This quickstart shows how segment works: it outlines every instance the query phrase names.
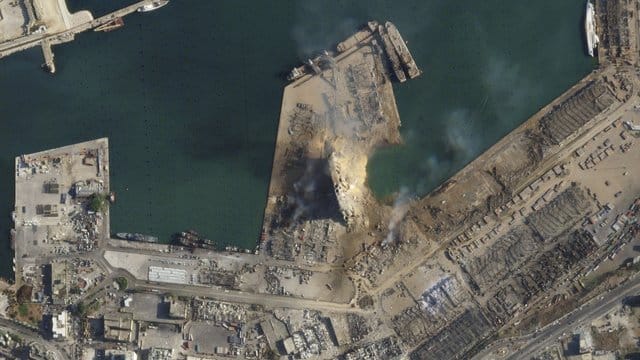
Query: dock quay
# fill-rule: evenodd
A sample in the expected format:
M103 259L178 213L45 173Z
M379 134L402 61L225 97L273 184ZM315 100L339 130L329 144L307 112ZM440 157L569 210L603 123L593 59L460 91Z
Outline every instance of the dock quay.
M122 18L146 6L150 6L159 2L155 0L142 0L95 19L89 11L82 11L70 15L63 0L18 0L19 5L25 9L26 17L23 21L27 22L32 26L26 30L14 28L3 29L1 21L0 28L13 36L0 38L0 58L37 46L42 46L45 60L43 67L51 73L55 72L55 65L53 61L53 54L51 46L69 42L74 40L76 35L90 29L113 30L123 25ZM7 2L0 1L0 11L9 6ZM16 17L24 17L23 12L17 13L6 11Z
M299 76L289 76L294 80L284 91L264 224L263 248L277 258L294 260L293 246L281 232L305 218L324 218L336 215L343 220L336 227L336 231L358 231L369 226L376 218L371 219L368 210L376 201L365 184L367 158L376 148L400 142L399 126L400 122L392 87L392 76L399 81L405 81L403 63L394 45L384 46L395 41L403 41L398 33L394 40L387 35L386 28L372 20L354 35L339 43L335 51L324 51L318 58L307 60L317 68L293 69ZM416 77L419 71L414 61L410 66L409 78ZM335 259L335 253L328 258Z
M403 82L422 73L404 48L407 43L392 36L393 27L372 22L339 44L335 52L327 51L292 71L289 84L284 91L261 245L268 256L293 263L342 264L348 271L359 294L358 305L376 301L385 324L401 339L411 359L468 358L478 351L478 346L503 329L517 329L562 306L545 300L550 293L560 298L584 300L579 279L593 274L603 259L613 259L624 244L605 245L628 225L638 231L633 205L640 194L640 186L632 180L640 175L640 169L631 166L640 156L635 144L639 135L630 124L640 123L637 65L639 56L633 50L639 41L635 6L621 1L596 1L597 31L602 42L598 47L599 67L523 123L429 194L388 205L373 199L365 183L367 158L380 146L399 144L399 119L389 84L392 79ZM358 98L367 97L366 108Z
M31 154L21 155L15 159L15 208L13 213L16 284L20 285L36 274L41 261L64 254L88 252L98 247L109 238L109 214L107 200L103 198L109 193L109 164L108 139L104 138ZM92 200L97 197L103 197L100 210L92 206Z
M596 1L597 59L601 65L536 113L427 195L399 193L389 199L377 200L367 185L367 162L380 147L401 145L400 116L394 96L393 82L420 81L421 71L396 26L388 22L369 21L333 49L322 50L293 69L283 93L272 170L258 252L239 252L234 246L218 252L211 241L195 230L183 230L172 244L163 244L151 234L119 233L112 239L109 224L109 155L107 138L16 157L15 162L15 199L13 240L15 251L16 299L50 317L57 326L40 328L65 341L45 342L55 348L81 349L83 355L117 346L130 355L169 360L176 357L336 359L408 359L413 360L562 358L575 341L577 329L620 337L622 329L637 331L637 294L640 288L640 166L640 71L638 51L638 4L620 0ZM590 348L575 357L594 356L602 350ZM80 358L80 350L68 355L61 358ZM77 331L81 322L93 330ZM636 347L634 336L622 336ZM610 345L607 357L618 356ZM105 22L105 30L121 21Z
M52 74L56 72L55 64L54 59L54 55L52 49L52 47L48 39L43 39L41 47L42 47L43 55L45 61L43 65L43 66L48 72L52 73Z

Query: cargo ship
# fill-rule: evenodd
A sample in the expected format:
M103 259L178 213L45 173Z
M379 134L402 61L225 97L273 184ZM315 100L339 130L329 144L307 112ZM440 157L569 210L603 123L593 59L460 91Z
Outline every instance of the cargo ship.
M411 54L406 44L395 25L391 22L387 22L383 25L375 21L370 21L354 34L343 41L337 44L336 49L337 54L342 54L347 52L354 48L370 41L376 48L380 48L377 41L382 40L382 47L387 55L391 68L396 79L401 83L406 81L407 77L411 79L421 76L422 72L418 67ZM287 76L287 81L295 81L307 75L319 74L325 69L332 68L336 61L334 58L335 54L326 51L312 59L307 60L305 64L293 68ZM377 34L379 37L371 39Z
M405 82L407 80L399 58L397 53L394 48L392 44L389 36L384 26L379 25L378 32L382 40L384 48L394 73L398 81L401 83Z
M595 10L594 6L591 1L587 1L586 7L585 24L585 31L587 43L587 47L588 53L591 57L594 57L594 50L599 43L599 39L596 33L596 25Z
M150 235L141 234L137 233L118 233L115 235L119 238L124 240L135 241L143 242L156 243L158 242L158 238Z
M205 238L195 231L193 230L187 230L187 231L176 234L176 238L179 244L179 245L187 247L194 248L198 247L208 249L215 249L215 245L214 241L209 239Z
M153 1L152 3L145 5L142 6L137 9L138 12L148 12L156 10L168 4L170 0L159 0L157 1Z
M385 26L389 39L401 61L404 68L411 79L419 76L422 72L418 67L413 58L407 46L395 25L390 22L386 22Z
M307 74L306 68L306 64L298 67L294 67L291 71L287 76L287 80L290 81L294 81L302 77Z

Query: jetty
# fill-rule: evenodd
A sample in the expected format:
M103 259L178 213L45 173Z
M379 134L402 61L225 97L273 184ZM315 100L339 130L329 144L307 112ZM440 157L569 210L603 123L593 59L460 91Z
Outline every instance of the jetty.
M95 19L89 11L80 11L70 15L64 0L20 0L14 3L8 3L0 2L0 11L4 16L0 22L0 31L3 35L0 39L0 58L41 45L44 58L43 68L52 74L56 71L52 46L73 41L76 35L85 31L92 29L99 31L109 31L123 25L122 17L155 6L159 8L157 0L145 0L139 1ZM17 26L18 23L23 23L23 26ZM164 0L163 5L169 2Z

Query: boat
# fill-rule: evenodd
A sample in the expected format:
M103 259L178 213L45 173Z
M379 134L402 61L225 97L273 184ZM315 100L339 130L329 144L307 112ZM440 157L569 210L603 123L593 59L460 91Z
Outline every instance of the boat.
M385 28L388 34L390 40L399 57L402 64L410 78L412 79L421 75L422 71L418 67L413 58L406 44L395 25L390 22L385 22Z
M215 249L215 241L205 238L195 231L193 230L188 230L183 232L176 234L176 238L179 244L179 245L187 247L194 248L198 247L206 249Z
M401 83L405 82L407 80L397 53L392 44L388 34L385 28L381 25L379 25L378 32L383 42L384 48L397 80Z
M595 9L593 4L588 0L586 5L585 26L585 31L587 43L587 49L590 56L594 58L594 50L599 43L599 39L596 33L596 28Z
M143 242L156 243L158 242L158 238L150 235L141 234L137 233L118 233L115 235L119 238L124 240L135 241Z
M354 47L362 43L372 35L377 28L377 22L370 22L367 27L362 28L353 35L347 38L336 46L336 50L340 53L345 52L345 51Z
M145 5L142 6L137 9L138 12L148 12L156 10L168 4L170 0L157 0L159 1L154 1L149 4Z
M100 31L104 32L108 32L116 30L124 26L124 22L122 18L118 17L106 23L95 28L94 31L98 32Z
M306 75L306 67L307 66L303 65L298 67L294 67L288 75L287 78L288 81L294 81Z

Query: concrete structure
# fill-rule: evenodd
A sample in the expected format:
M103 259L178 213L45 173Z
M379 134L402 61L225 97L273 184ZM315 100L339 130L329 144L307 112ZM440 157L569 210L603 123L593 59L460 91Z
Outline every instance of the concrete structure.
M60 340L64 340L68 338L68 334L69 328L68 330L69 313L65 310L59 314L52 317L52 335L53 339Z
M75 183L73 189L73 193L75 197L85 198L104 191L104 184L98 181L92 180L85 180L87 181L82 181Z
M292 337L288 337L282 341L283 347L285 354L290 355L294 354L298 352L294 343L294 341Z
M131 318L125 314L106 314L104 317L104 336L106 340L118 342L133 342L137 336L137 330L135 322Z
M20 283L37 284L39 265L64 259L70 263L68 281L78 281L80 265L102 269L91 281L96 288L82 299L99 298L88 310L104 314L105 340L130 343L127 347L149 350L149 358L160 360L203 353L262 359L276 349L305 358L332 359L468 359L502 333L510 339L498 342L501 357L523 359L573 330L562 329L612 305L618 296L639 292L640 281L633 266L620 267L621 252L631 260L629 242L638 242L640 209L636 207L640 193L640 149L637 138L623 123L640 121L637 51L623 39L635 29L604 39L598 55L635 56L619 59L609 58L616 66L603 66L541 110L434 191L420 199L395 199L392 204L378 202L365 184L368 158L378 146L400 143L399 118L393 96L389 63L375 34L343 43L337 54L327 51L310 61L312 73L303 74L285 89L271 184L259 254L242 254L162 245L104 241L106 231L79 206L53 203L59 200L52 185L42 196L43 184L55 181L63 193L74 182L100 178L108 189L108 168L90 151L53 152L16 158L16 264ZM189 297L189 317L185 306L160 300L167 293L182 299ZM626 4L613 0L600 4L617 14ZM128 279L127 292L110 285L121 275ZM131 308L120 306L129 295L136 299ZM626 48L605 52L613 40ZM220 277L235 276L231 290ZM631 23L607 21L605 29ZM87 149L106 149L105 143L87 145ZM621 13L637 19L633 6ZM76 243L77 238L91 232L99 234ZM75 172L81 157L87 172ZM590 348L587 341L582 346L586 358ZM526 334L514 342L513 334ZM72 230L60 228L65 221Z
M167 360L172 359L173 355L173 349L159 348L153 348L149 350L148 359L149 360Z
M60 262L55 262L48 265L50 269L50 277L51 275L50 284L51 293L50 295L54 303L59 304L63 304L68 295L67 272L67 264L64 260Z
M108 140L104 138L50 150L18 156L15 160L15 210L13 214L14 228L12 235L12 244L15 251L16 281L17 285L28 284L37 285L41 280L34 277L29 269L38 261L42 263L51 263L51 286L52 296L62 302L68 300L66 289L68 279L65 268L66 259L55 259L67 254L79 251L90 251L103 240L109 237L109 213L89 214L86 210L85 198L70 202L66 196L78 181L89 181L99 183L105 192L109 192L109 169ZM96 159L98 156L101 160L86 166L86 158ZM50 258L56 261L41 261L42 258Z
M188 284L187 276L187 272L182 269L170 268L154 266L149 266L148 277L149 281L158 282L170 283L177 284Z
M108 350L105 350L104 360L138 360L138 355L135 351L121 350L117 350L112 349Z
M187 318L187 308L185 302L180 300L172 300L169 305L170 307L169 316L172 318L177 319L181 319L183 320Z
M17 0L0 2L0 58L37 46L42 46L44 61L43 67L52 74L56 71L52 46L74 40L76 34L92 29L103 29L106 25L119 23L122 17L136 11L142 7L154 4L158 0L142 0L93 20L92 14L88 11L80 11L70 15L64 0Z

